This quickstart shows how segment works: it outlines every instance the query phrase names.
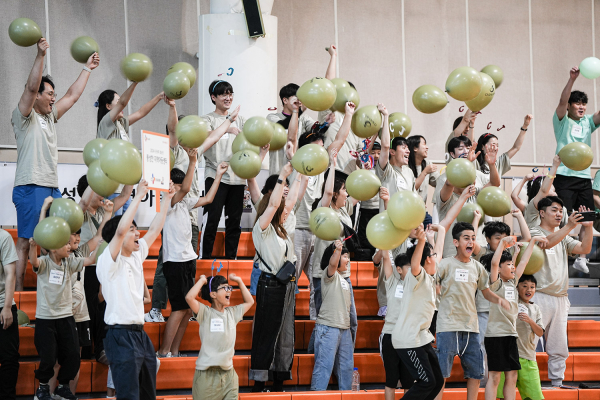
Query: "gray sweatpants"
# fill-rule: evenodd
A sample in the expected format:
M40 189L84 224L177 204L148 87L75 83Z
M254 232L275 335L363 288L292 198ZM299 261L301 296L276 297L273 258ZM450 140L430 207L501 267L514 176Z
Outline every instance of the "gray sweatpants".
M316 320L317 317L315 309L314 294L314 289L312 281L312 270L311 265L314 246L314 235L309 229L296 229L294 235L294 246L297 259L296 264L296 276L298 281L303 270L308 278L309 282L310 297L309 304L309 314L311 320Z

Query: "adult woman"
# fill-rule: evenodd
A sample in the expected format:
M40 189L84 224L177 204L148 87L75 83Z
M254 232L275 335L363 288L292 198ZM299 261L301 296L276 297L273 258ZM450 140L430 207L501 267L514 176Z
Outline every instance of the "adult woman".
M437 171L437 166L432 164L431 161L427 160L428 152L428 148L426 140L422 135L415 135L407 138L407 143L410 151L408 165L415 177L415 189L425 203L426 202L428 193L428 185L436 188L436 182L440 175Z

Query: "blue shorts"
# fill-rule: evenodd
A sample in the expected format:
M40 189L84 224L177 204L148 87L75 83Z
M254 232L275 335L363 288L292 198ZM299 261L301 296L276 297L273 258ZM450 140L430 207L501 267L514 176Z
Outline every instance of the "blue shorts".
M49 196L56 198L62 198L61 192L56 188L47 187L30 184L17 186L13 188L12 200L15 206L17 214L17 221L18 237L29 239L33 237L34 230L39 220L41 208L45 199Z
M483 356L479 340L479 334L471 332L437 332L436 343L437 348L436 351L443 377L446 378L450 377L455 356L459 355L464 373L464 379L482 379L484 375Z

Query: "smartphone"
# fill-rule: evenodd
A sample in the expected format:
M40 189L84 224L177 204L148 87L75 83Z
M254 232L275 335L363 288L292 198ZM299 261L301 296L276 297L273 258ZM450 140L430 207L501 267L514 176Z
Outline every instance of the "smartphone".
M579 222L591 221L595 221L595 217L596 215L595 211L588 211L586 212L582 212L578 213L580 214L584 217Z

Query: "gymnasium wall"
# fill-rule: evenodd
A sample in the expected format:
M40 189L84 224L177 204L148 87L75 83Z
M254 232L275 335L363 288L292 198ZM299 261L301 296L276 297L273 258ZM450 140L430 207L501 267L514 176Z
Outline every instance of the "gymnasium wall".
M359 91L362 105L384 102L389 110L406 112L413 120L413 133L426 136L430 145L430 159L443 160L443 145L459 112L460 103L450 98L450 104L438 114L424 115L414 109L411 99L413 91L422 84L433 84L443 88L449 71L459 66L470 65L478 69L488 64L497 64L504 70L505 78L494 99L476 121L476 135L491 132L500 136L500 151L506 151L512 144L527 113L535 115L524 145L513 163L550 164L555 147L552 125L552 116L562 89L567 81L569 68L597 52L593 35L600 22L600 1L588 0L470 0L275 0L272 14L278 17L278 87L291 82L301 84L310 77L324 75L329 58L324 48L338 40L340 77L352 81ZM59 123L59 147L80 149L95 136L96 109L92 106L99 93L108 87L122 93L127 84L119 71L119 61L128 51L146 53L155 62L152 78L138 86L131 102L134 111L160 91L165 72L175 61L187 61L197 66L196 52L198 48L197 13L209 13L209 0L109 0L99 1L47 0L48 24L44 0L3 0L0 5L0 80L5 93L0 99L0 145L15 145L9 116L17 103L35 55L35 48L19 48L11 42L5 30L12 19L23 16L34 19L43 30L49 29L51 75L55 80L59 96L63 94L82 68L69 55L70 42L84 33L95 38L101 47L101 65L93 74L81 99ZM133 126L134 137L139 143L139 128L163 132L167 114L167 105L160 104L147 118ZM204 96L208 82L199 82L178 105L179 113L197 113L199 89ZM588 92L590 113L598 109L595 83L580 76L574 88ZM61 151L61 161L78 162L79 154ZM14 150L0 150L0 161L15 160ZM598 139L595 135L592 148L599 155Z

